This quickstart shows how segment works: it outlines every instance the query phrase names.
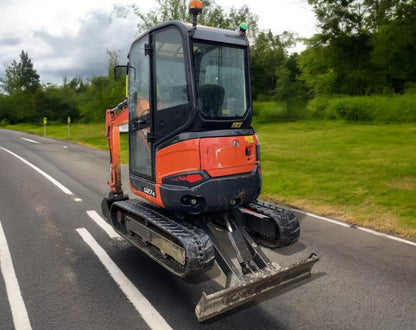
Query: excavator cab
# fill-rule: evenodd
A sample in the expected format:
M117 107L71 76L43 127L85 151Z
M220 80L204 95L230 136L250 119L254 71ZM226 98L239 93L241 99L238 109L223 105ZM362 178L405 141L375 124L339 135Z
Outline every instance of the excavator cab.
M248 42L243 27L236 31L197 26L197 15L202 9L201 1L191 1L190 11L193 16L192 24L170 21L155 26L134 40L128 55L128 99L106 112L106 133L110 149L111 177L109 181L110 193L102 200L102 211L109 222L119 234L170 272L182 278L209 271L214 266L221 270L226 279L223 290L208 294L203 293L194 310L199 321L204 321L266 294L299 281L311 275L311 268L320 259L314 253L304 260L286 267L270 261L260 247L275 249L297 242L300 233L299 223L293 213L279 206L257 200L261 187L259 140L251 125L252 109ZM130 189L137 198L131 199L123 192L121 182L119 126L127 122L129 130L129 173Z
M128 85L130 179L131 187L136 194L170 210L189 212L215 211L232 208L254 200L260 192L261 185L257 137L250 126L252 111L250 84L248 42L244 32L192 26L181 22L171 21L156 26L135 40L129 52ZM223 192L218 201L218 190Z

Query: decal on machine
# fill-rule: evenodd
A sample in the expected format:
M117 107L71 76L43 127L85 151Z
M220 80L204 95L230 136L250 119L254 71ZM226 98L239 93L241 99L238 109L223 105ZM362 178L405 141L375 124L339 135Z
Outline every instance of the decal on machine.
M244 139L247 143L252 144L255 142L254 139L255 138L251 135L249 136L245 136Z
M156 197L156 195L154 191L154 189L152 186L151 188L147 187L143 187L142 189L144 193L145 193L153 197Z

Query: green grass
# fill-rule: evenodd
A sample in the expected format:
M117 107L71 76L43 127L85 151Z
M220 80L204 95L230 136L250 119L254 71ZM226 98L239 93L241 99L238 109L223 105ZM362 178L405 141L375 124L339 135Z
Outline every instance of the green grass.
M255 122L255 127L260 139L263 182L262 198L267 199L338 219L416 240L416 124L360 124L341 121L302 121L285 123L263 123ZM69 140L102 149L108 149L107 141L104 135L104 124L76 124L71 127L71 136ZM67 139L67 125L47 125L47 137ZM4 127L22 130L43 135L43 126L26 125ZM123 153L122 160L127 163L127 136L123 133L122 138Z
M258 125L257 129L261 144L261 153L263 180L263 195L271 199L300 208L341 219L364 226L414 239L416 239L416 124L374 125L353 124L337 121L309 121L292 123Z

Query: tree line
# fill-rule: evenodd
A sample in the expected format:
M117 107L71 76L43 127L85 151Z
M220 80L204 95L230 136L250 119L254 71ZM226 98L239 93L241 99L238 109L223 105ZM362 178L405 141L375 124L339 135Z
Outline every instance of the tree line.
M324 94L366 95L399 93L414 90L416 85L416 68L414 64L416 60L416 1L412 0L308 0L318 19L320 32L308 41L309 47L300 56L298 66L301 72L300 77L305 83L311 95Z
M117 62L117 53L108 51L109 59L109 74L105 76L98 76L88 79L81 77L76 77L69 80L64 76L62 85L46 84L41 84L40 79L27 52L22 50L19 62L14 61L6 68L5 77L2 81L2 88L4 92L0 94L0 124L4 125L25 122L42 122L42 118L46 117L49 121L64 122L70 117L71 121L98 122L104 120L106 109L118 104L125 94L125 80L116 81L113 77L113 69Z
M270 31L261 31L258 26L258 17L245 5L238 9L233 7L227 12L213 0L204 0L204 12L199 19L199 24L230 29L234 29L244 22L248 25L251 44L251 62L253 99L261 101L284 101L303 100L313 105L323 103L316 101L325 98L345 96L352 97L362 96L416 94L416 9L416 0L308 0L318 20L319 33L304 41L308 47L301 53L290 53L289 49L299 41L297 36L291 33L274 34ZM3 123L38 122L44 117L56 121L66 121L69 115L71 119L92 122L104 120L105 109L115 105L124 97L124 81L114 81L112 70L118 63L117 52L108 51L108 75L87 79L83 77L64 79L62 85L41 84L40 79L27 52L21 51L19 62L13 61L6 69L5 76L1 81L3 91L0 95L0 119ZM132 12L138 16L138 31L143 31L157 23L171 19L190 21L185 0L157 0L157 7L145 14L135 6L114 6L114 15L121 17Z

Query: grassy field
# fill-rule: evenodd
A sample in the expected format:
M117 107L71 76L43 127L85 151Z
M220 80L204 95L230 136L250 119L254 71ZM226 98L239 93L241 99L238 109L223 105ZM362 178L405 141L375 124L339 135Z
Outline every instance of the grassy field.
M380 125L369 125L354 124L336 121L310 121L290 123L257 125L257 129L261 142L264 196L280 202L359 225L410 238L416 240L416 124Z
M260 138L263 181L262 198L385 232L416 240L416 124L354 124L341 121L305 121L284 123L254 124ZM72 125L70 140L102 149L108 149L103 124ZM67 126L47 126L47 136L57 138L68 139ZM20 125L6 128L23 130L43 136L43 126ZM127 146L127 135L122 136L122 144ZM123 159L127 162L127 148L124 148Z

